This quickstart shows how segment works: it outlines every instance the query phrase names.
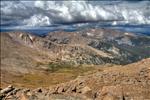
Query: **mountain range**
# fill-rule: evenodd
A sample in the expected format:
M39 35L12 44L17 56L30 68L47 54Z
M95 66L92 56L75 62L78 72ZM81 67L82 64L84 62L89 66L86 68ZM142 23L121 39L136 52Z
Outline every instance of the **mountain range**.
M150 57L150 37L148 36L130 33L113 30L107 29L86 29L82 31L72 32L65 32L63 31L51 32L44 36L43 37L24 32L11 32L1 33L2 36L2 43L11 41L12 44L7 44L12 46L16 45L20 45L25 48L27 48L31 50L31 52L37 52L41 53L41 52L45 55L42 57L48 57L48 62L57 63L62 63L74 65L87 64L91 64L96 65L109 63L116 64L126 64L138 61L139 60ZM5 46L2 45L2 49L6 49L6 44ZM23 54L25 50L24 50L20 52ZM3 40L3 39L7 39L6 38L10 40ZM30 56L30 52L26 51L29 53Z
M127 100L131 99L140 100L149 99L149 69L150 47L150 37L145 35L126 32L123 32L116 30L101 28L103 29L86 29L81 31L69 32L62 31L50 32L47 35L41 36L31 33L18 31L6 32L0 32L1 38L1 88L4 88L1 90L0 99L7 99L11 98L14 100L26 100L30 99L41 100L42 98L45 100L54 100L62 98L65 100L109 100L107 99L116 100ZM50 87L50 88L45 90L45 87ZM9 86L11 84L16 87ZM30 90L35 88L37 90ZM43 87L38 89L37 87ZM6 89L4 87L8 86Z

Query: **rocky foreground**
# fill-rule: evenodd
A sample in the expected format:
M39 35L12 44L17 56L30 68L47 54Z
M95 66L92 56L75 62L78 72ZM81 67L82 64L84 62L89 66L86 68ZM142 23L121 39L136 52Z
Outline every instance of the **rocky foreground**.
M74 80L64 83L52 86L48 88L41 88L33 89L23 88L19 88L11 86L11 85L1 90L1 92L0 99L5 100L150 100L150 58L148 58L136 63L131 64L123 66L116 66L104 68L100 70L94 71L96 72L87 73L87 75L80 77L82 76L80 76Z

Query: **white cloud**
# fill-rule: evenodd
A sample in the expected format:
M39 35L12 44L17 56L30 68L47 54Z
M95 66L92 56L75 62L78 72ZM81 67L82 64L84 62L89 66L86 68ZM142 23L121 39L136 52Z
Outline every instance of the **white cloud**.
M46 26L51 25L51 24L50 20L48 16L43 16L45 15L37 14L39 15L34 15L32 16L28 19L23 21L23 23L27 26Z
M61 23L83 22L92 21L112 21L112 25L115 21L115 25L120 24L150 24L150 6L149 8L150 2L148 1L143 1L135 3L130 3L126 1L114 2L110 5L110 1L102 2L104 3L100 2L96 1L97 2L92 1L88 2L89 1L1 1L1 11L2 15L1 20L2 21L6 23L7 19L9 23L10 22L14 22L9 20L13 20L18 21L19 25L28 26L44 26L56 24Z

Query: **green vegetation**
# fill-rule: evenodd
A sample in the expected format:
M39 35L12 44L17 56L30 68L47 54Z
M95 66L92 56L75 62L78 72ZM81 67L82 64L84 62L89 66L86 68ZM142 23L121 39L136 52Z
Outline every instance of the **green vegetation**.
M82 75L86 72L91 71L95 69L94 67L83 65L74 66L69 63L49 63L48 68L48 72L55 73L69 73L75 75L75 76Z
M71 64L67 64L59 63L49 63L48 66L48 71L53 72L54 72L64 69L70 69L74 66L71 66Z

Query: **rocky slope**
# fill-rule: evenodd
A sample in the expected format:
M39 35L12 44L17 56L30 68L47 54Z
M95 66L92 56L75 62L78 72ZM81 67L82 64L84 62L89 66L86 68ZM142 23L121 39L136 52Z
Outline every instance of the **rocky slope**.
M83 76L69 82L64 83L60 84L47 88L40 88L32 90L31 89L21 88L17 88L10 86L1 90L1 95L0 97L6 100L10 99L13 100L63 100L112 100L149 100L150 98L150 59L145 59L141 61L136 63L135 63L123 66L117 66L101 68L99 70L89 73L86 74L88 75Z
M9 72L14 72L19 74L20 73L30 73L28 72L32 73L35 69L36 64L37 66L37 62L45 62L49 60L48 56L42 52L40 52L29 47L25 46L21 43L19 43L24 41L22 41L18 42L18 40L11 37L12 34L2 33L1 34L1 70L5 70Z

